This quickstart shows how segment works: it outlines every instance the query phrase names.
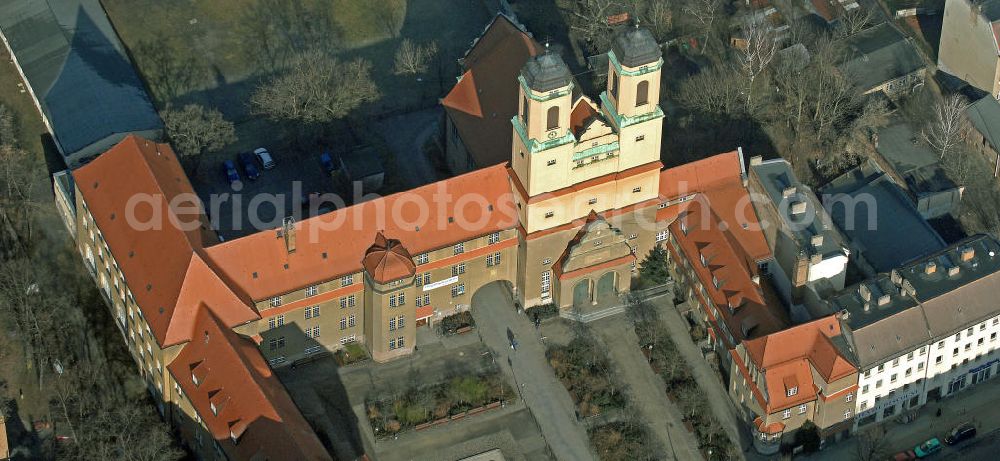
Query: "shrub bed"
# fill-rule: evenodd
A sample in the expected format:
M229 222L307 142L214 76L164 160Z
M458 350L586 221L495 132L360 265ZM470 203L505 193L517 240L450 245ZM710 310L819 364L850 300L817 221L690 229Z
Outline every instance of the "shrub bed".
M655 459L649 448L650 446L647 442L649 438L644 426L637 424L632 424L624 422L611 422L588 429L588 434L592 444L600 460L604 461L645 460Z
M555 317L559 315L559 307L552 303L529 307L525 311L529 318L533 320L537 317L539 320L543 320Z
M472 315L468 310L447 316L441 319L439 326L443 334L450 335L466 331L475 327L475 322Z
M340 366L344 366L367 360L369 357L366 351L362 345L356 342L352 342L347 344L342 348L336 351L334 355L335 359Z
M575 403L578 416L583 418L600 414L606 410L616 408L623 408L627 399L617 384L607 357L592 337L578 334L566 345L550 344L546 352L549 363Z
M498 369L481 374L455 377L447 381L427 386L411 387L401 394L382 399L370 399L366 401L367 416L377 438L382 438L435 421L454 419L466 416L467 411L490 405L512 396L512 390L503 379Z

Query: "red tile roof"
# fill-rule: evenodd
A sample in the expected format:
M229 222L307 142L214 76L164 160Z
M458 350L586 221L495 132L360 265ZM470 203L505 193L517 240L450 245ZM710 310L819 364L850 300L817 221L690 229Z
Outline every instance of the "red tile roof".
M755 339L748 340L743 343L750 361L763 373L768 399L764 406L769 413L816 399L819 389L814 381L810 366L828 383L835 381L858 371L832 344L831 338L841 335L840 321L834 316L828 316L814 321L796 326ZM787 396L787 389L792 385L797 386L797 393L792 396Z
M73 176L92 216L126 279L136 301L159 344L166 346L186 340L194 310L203 302L231 327L258 317L247 304L228 290L202 260L199 253L202 246L216 241L192 189L182 168L170 147L130 135L93 161L73 172Z
M541 52L541 46L503 14L496 17L477 40L464 58L464 73L453 89L443 98L442 103L470 154L479 168L504 163L509 160L513 133L510 120L518 112L518 82L516 77L527 59Z
M197 310L193 320L194 336L167 367L186 396L199 411L205 425L214 437L232 459L268 459L327 460L332 459L321 444L259 352L255 343L236 334L209 310L203 308ZM238 439L234 445L232 437Z
M380 198L294 223L296 235L296 251L289 254L283 241L275 237L275 230L263 231L206 248L207 258L226 280L255 300L263 300L345 275L361 271L363 258L379 229L395 238L414 255L452 245L494 232L515 227L518 221L510 180L505 165L496 165L404 192Z
M376 234L374 244L366 251L362 264L367 273L371 275L376 282L384 284L396 280L411 276L415 273L415 265L408 251L395 239L387 239L381 231Z

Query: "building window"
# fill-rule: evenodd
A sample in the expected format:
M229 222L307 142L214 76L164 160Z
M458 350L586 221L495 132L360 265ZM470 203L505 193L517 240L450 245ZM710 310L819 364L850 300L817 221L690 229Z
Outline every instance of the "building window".
M319 306L313 306L311 307L306 307L304 313L305 319L315 318L320 316L320 310Z
M793 387L788 388L786 392L786 395L790 397L796 395L797 395L798 390L797 386L793 386Z
M551 288L551 271L543 271L541 274L541 296L544 298L549 296Z
M316 338L320 337L320 326L315 326L311 328L306 328L305 332L306 332L307 337L312 338Z
M389 319L389 325L388 329L393 332L396 328L396 319L397 318L393 317Z
M852 416L852 411L850 410L845 410L844 415L844 419L847 420L851 418Z
M405 338L403 337L398 337L397 340L397 347L399 348L403 348L405 345Z
M275 296L270 299L270 303L269 303L271 307L279 307L282 303L282 297L280 296Z
M308 297L315 296L318 292L318 287L316 286L310 286L305 289L305 296Z
M864 394L868 393L869 385L867 385L867 384L863 386L862 389L861 393Z
M849 393L845 395L845 402L851 402L853 399L854 394L853 393Z
M348 295L350 296L340 298L340 307L342 308L355 307L356 303L356 299L355 295Z
M890 378L890 382L892 383L896 382L898 374L894 373L893 373Z
M347 327L347 319L346 317L342 317L340 321L340 328L341 330L345 330Z
M316 353L322 350L322 346L318 345L314 345L316 346L311 346L304 349L304 354L309 355Z
M271 351L275 351L284 347L285 345L285 337L281 336L283 337L271 338L269 341L269 348Z
M499 265L501 261L501 255L500 251L490 255L487 255L486 262L487 267L491 267Z
M429 256L425 253L426 254L421 254L417 255L416 259L416 263L419 264L424 264L428 263L429 259Z
M284 325L284 314L282 314L277 316L269 318L268 323L269 329L273 329Z
M807 409L807 405L805 404L801 404L798 408L798 412L799 414L803 414L806 413Z
M465 273L466 268L464 263L461 263L454 266L452 266L452 274L453 276L457 276Z
M554 216L554 212L550 211L548 213L547 211L544 215L545 218L551 218Z
M547 166L552 166L557 164L555 163L557 163L555 159L551 159L547 161Z
M499 242L500 240L500 234L499 232L495 232L488 235L488 244L495 244Z
M655 240L657 242L661 242L667 240L668 230L661 230L656 233Z
M937 356L935 362L937 364L941 364L942 362L943 357L941 356Z
M593 205L597 203L597 198L592 198L588 200L588 204Z
M425 294L421 296L419 294L416 298L416 307L421 307L430 305L430 301L429 294Z
M451 295L453 298L456 297L463 295L465 292L465 288L464 284L459 284L457 285L452 287L451 290Z
M648 103L649 81L644 80L638 83L637 88L636 105L637 107Z
M464 243L459 243L454 246L454 249L453 254L456 255L464 253Z
M391 338L389 341L389 349L392 350L396 349L396 340L395 338Z
M632 189L633 194L634 193L638 193L641 192L641 187L636 187Z
M395 294L391 294L389 298L389 306L392 307L396 307L397 305L397 295Z
M783 419L787 419L790 418L791 414L791 409L785 409L783 412L782 417Z
M924 363L922 362L918 362L917 370L919 371L923 370L924 367Z
M354 314L350 314L348 318L348 323L349 327L353 327L356 326L356 317Z
M400 330L401 329L405 327L405 315L400 315L397 319L397 326Z
M612 71L611 76L611 95L615 100L617 104L618 94L619 78L616 72Z

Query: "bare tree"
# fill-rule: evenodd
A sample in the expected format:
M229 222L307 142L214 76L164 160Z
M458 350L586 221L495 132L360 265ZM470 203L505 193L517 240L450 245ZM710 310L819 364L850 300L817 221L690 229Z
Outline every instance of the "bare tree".
M867 28L874 22L875 18L872 10L868 7L859 5L858 7L848 10L840 17L837 28L837 34L843 37L850 36Z
M436 42L430 42L424 45L419 45L414 43L408 39L403 39L399 47L396 52L394 62L394 72L397 74L418 74L426 72L429 63L438 51Z
M221 112L213 108L209 109L197 104L189 104L178 110L169 107L161 112L167 134L173 146L181 156L191 160L195 171L203 154L218 151L237 140L234 124L225 120Z
M682 105L694 110L726 116L734 115L743 107L742 98L743 84L740 79L738 70L725 65L717 65L683 81L680 87L678 97Z
M4 145L17 146L17 131L14 113L7 107L1 104L0 105L0 145Z
M876 427L860 434L858 438L856 458L860 461L873 461L883 459L888 455L888 442L885 436L884 428L880 427Z
M747 82L746 97L746 103L747 111L751 113L753 89L754 83L759 75L769 66L777 51L776 38L772 28L761 17L746 22L743 27L743 39L745 48L740 50L740 67Z
M37 156L8 144L2 144L0 148L0 242L7 244L4 252L11 254L31 243L32 239L34 216L36 212L48 210L47 203L38 200L40 187L43 187L43 176L39 174L40 160Z
M390 37L397 37L405 10L405 2L402 0L377 0L366 2L376 23L380 25L385 33Z
M570 18L570 26L588 45L590 51L595 53L604 52L610 47L613 31L608 22L609 17L622 12L624 7L618 0L578 0Z
M701 49L702 53L709 44L709 40L712 35L715 24L722 8L722 4L720 0L688 0L681 10L685 13L689 15L696 21L700 33L703 37Z
M969 132L969 128L965 113L967 106L961 96L956 94L949 97L937 103L933 110L934 117L922 133L923 139L937 152L942 159L964 142Z
M668 2L656 0L647 3L647 5L642 16L644 20L643 24L647 26L657 39L661 41L665 39L668 33L673 27L673 13Z
M347 62L341 62L329 55L318 51L310 51L295 56L285 73L259 86L251 98L251 106L254 113L265 115L273 119L291 122L318 123L327 123L343 117L364 103L376 100L380 94L371 76L371 63L360 58Z

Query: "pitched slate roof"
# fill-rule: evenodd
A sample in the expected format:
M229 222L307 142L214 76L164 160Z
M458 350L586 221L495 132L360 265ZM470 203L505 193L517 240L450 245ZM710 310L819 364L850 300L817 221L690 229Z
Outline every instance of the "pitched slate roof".
M965 113L976 130L980 132L994 150L1000 152L1000 103L993 96L988 95L968 106ZM1000 4L1000 0L996 3Z
M100 4L95 0L36 1L30 0L0 0L0 28L51 125L54 136L64 155L69 155L113 134L162 129L162 124L143 85L112 28Z
M451 91L441 101L472 158L479 168L507 162L509 158L513 132L510 120L517 113L518 101L518 86L517 75L526 61L543 49L523 28L504 15L498 14L472 46L466 55L463 63L465 71Z
M856 33L844 39L844 45L850 50L846 61L839 66L862 91L866 91L896 78L912 73L925 67L925 63L917 52L915 46L890 23L886 22Z

